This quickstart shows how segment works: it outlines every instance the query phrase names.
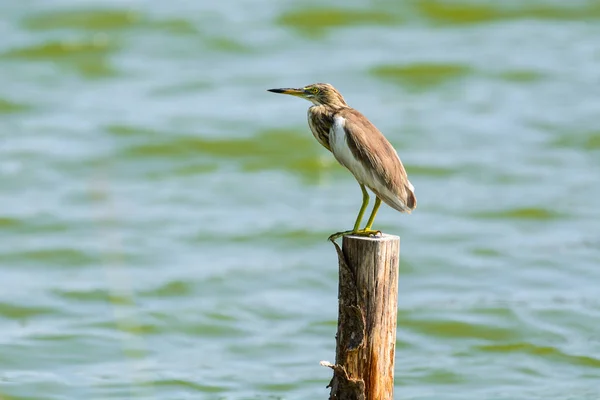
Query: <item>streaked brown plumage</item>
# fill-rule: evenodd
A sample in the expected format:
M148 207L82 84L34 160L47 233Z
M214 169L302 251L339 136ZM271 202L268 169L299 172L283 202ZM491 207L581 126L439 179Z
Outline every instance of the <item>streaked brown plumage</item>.
M404 213L409 213L416 208L417 203L413 186L408 179L406 171L395 149L378 129L362 114L348 105L341 94L332 85L325 83L316 83L300 89L272 89L268 91L293 95L307 99L314 104L308 110L308 123L313 134L319 143L332 152L337 161L353 174L361 186L363 193L363 203L353 230L331 235L330 240L348 233L369 235L378 231L370 231L381 200L393 208ZM364 230L358 229L368 201L368 195L363 186L368 187L377 197L374 209Z

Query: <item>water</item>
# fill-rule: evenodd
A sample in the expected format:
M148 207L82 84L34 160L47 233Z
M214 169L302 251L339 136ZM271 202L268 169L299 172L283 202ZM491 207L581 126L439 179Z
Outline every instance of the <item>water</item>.
M331 372L318 361L334 359L337 306L337 259L327 235L351 227L361 200L358 185L310 135L306 121L307 102L266 92L267 88L297 86L323 81L332 83L384 132L400 153L417 192L419 208L409 217L382 206L375 227L402 237L396 373L396 399L600 399L599 264L600 131L599 112L600 3L596 1L468 2L339 2L335 4L248 1L192 2L34 0L2 2L0 30L0 277L0 398L5 399L326 399Z

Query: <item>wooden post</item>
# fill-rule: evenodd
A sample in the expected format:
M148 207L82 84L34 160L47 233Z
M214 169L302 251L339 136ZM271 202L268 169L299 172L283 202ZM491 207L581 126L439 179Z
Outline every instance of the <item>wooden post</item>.
M393 400L395 345L396 341L398 278L400 243L400 237L385 234L379 237L344 236L342 245L342 249L334 242L339 260L338 326L336 338L336 365L321 361L323 366L328 366L334 370L334 376L327 387L331 387L329 400Z

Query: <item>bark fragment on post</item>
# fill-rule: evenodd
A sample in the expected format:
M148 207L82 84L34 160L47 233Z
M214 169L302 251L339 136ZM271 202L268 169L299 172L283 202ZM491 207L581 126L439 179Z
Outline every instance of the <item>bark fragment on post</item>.
M336 338L336 365L324 362L320 363L333 369L334 375L328 387L331 387L330 400L393 400L394 372L394 359L395 355L400 237L385 234L380 237L372 238L356 236L344 236L342 249L335 243L339 261L338 326Z

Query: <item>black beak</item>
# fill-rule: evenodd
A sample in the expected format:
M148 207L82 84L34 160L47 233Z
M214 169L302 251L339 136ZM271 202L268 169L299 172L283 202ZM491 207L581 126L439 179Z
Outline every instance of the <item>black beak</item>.
M297 96L303 96L304 94L304 89L286 88L278 88L276 89L268 89L269 92L292 95Z

